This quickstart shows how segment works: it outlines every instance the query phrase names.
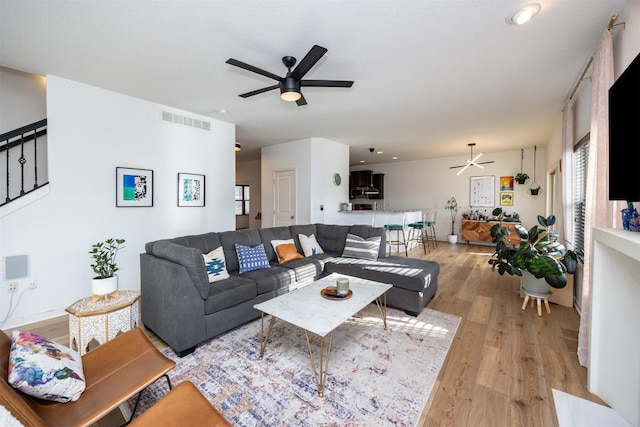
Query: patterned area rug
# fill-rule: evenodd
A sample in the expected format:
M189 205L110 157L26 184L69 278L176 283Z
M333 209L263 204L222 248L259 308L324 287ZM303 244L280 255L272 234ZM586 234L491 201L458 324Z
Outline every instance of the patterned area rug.
M195 352L180 359L169 348L162 352L176 361L178 365L169 373L173 385L188 380L194 383L227 420L238 426L257 426L376 425L416 426L454 337L461 318L425 308L417 319L395 309L387 309L388 329L384 331L377 306L370 305L334 331L325 395L321 399L317 392L305 337L302 330L283 321L276 321L263 360L259 360L260 319L199 345ZM167 393L166 382L161 380L143 392L138 413L151 405ZM318 364L318 349L315 345L314 359ZM128 406L133 408L133 399Z

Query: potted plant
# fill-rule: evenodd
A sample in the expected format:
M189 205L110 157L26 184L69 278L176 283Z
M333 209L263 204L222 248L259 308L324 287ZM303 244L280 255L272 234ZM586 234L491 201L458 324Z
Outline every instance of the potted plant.
M513 248L506 244L503 239L509 235L509 230L498 223L491 227L491 235L496 246L496 250L489 262L492 266L492 272L496 269L500 275L506 273L523 277L522 288L536 293L549 294L549 286L559 289L565 287L567 282L566 275L575 273L578 263L583 263L583 255L582 251L567 250L564 245L548 238L549 232L548 228L554 225L557 218L553 215L546 217L538 215L537 219L539 224L528 230L520 224L513 225L521 240L518 246ZM503 214L501 208L495 208L493 213L501 222ZM543 280L534 281L526 278L526 273L530 273L534 278ZM542 288L530 288L535 285L542 286Z
M115 292L118 288L118 279L116 273L119 269L116 263L116 258L118 251L124 247L125 239L118 239L110 238L105 241L94 244L89 252L94 262L90 266L97 276L92 279L92 294L98 296L107 295Z
M515 175L515 181L519 184L523 185L529 178L528 174L521 172Z
M459 206L455 198L456 197L452 197L445 203L445 209L450 211L451 217L451 232L448 236L448 241L453 244L457 243L457 237L458 237L455 233L454 229L456 217L459 209Z

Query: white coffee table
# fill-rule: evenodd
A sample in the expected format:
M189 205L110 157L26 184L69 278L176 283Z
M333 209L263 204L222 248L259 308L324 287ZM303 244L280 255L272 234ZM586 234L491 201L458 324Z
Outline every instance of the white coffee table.
M258 310L262 312L261 320L260 353L260 360L263 357L275 320L280 319L303 329L307 341L310 358L318 393L320 397L324 396L333 332L342 323L371 303L375 301L386 329L386 292L392 285L344 275L332 274L308 285L254 306ZM353 294L349 299L341 300L332 300L324 298L320 291L328 286L335 286L338 277L345 277L349 279L349 287ZM309 332L316 334L320 337L319 348L319 366L317 370L309 337ZM264 321L265 314L272 315L265 337L264 330ZM326 349L324 341L327 335L329 336Z

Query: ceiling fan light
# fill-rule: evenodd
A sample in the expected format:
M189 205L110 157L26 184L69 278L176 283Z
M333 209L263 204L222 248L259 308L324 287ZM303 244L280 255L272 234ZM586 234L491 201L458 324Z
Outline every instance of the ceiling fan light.
M298 101L301 97L301 93L294 91L282 91L281 94L281 99L285 101L292 102Z
M506 22L510 24L519 25L523 25L529 21L533 17L541 10L541 5L536 3L532 3L524 6L513 14L507 17Z

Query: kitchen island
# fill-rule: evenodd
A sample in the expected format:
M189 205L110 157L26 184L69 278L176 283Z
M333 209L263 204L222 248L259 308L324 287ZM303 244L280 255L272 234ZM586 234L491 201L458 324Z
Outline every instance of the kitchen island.
M339 224L344 225L354 225L361 224L370 225L376 227L381 227L387 224L403 224L405 227L405 232L407 232L408 224L420 221L422 220L422 210L418 209L411 209L409 210L362 210L340 211L339 220Z

